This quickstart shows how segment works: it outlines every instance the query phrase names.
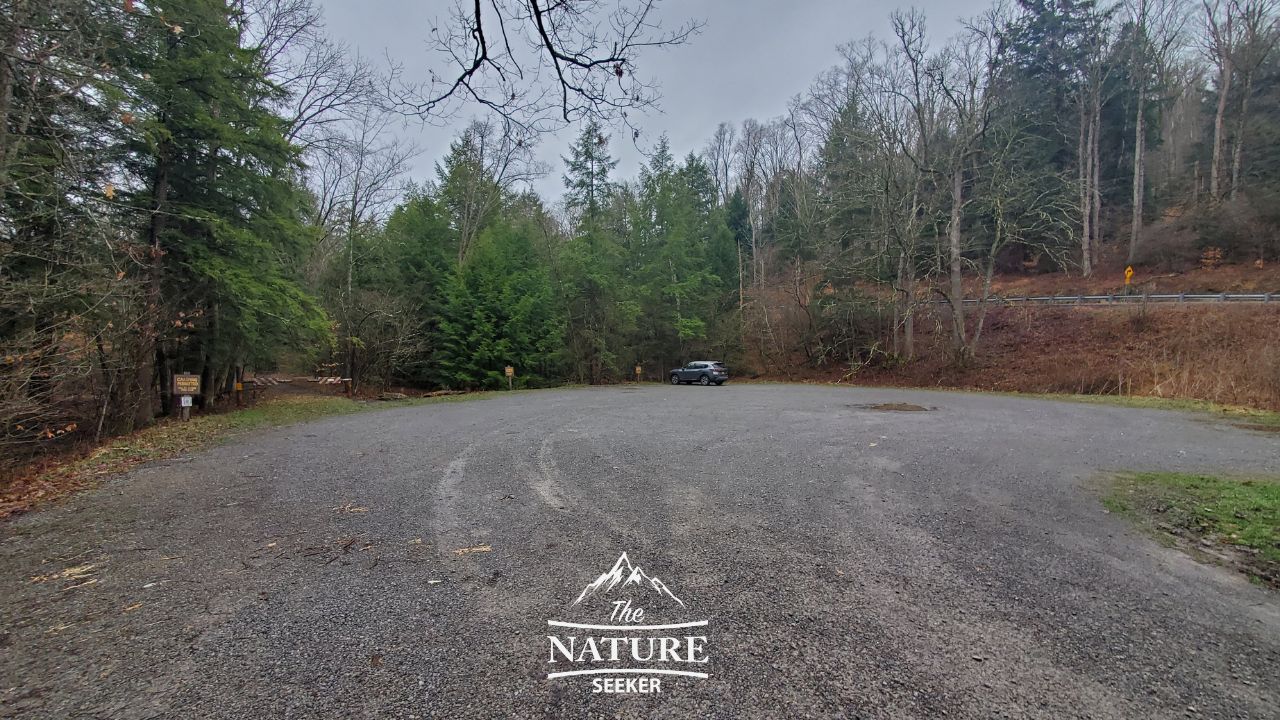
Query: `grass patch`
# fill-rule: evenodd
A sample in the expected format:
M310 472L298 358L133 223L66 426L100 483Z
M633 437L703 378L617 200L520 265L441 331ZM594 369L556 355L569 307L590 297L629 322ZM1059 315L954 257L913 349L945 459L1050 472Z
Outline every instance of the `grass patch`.
M200 414L185 423L169 418L131 435L111 439L84 454L44 459L20 470L0 487L0 518L26 511L37 505L94 486L107 477L123 472L144 463L171 458L205 449L233 439L248 431L373 410L456 401L490 395L490 392L392 401L361 401L339 396L292 394L266 399L249 408L222 413Z
M1271 411L1239 406L1224 405L1200 400L1149 396L1093 395L1040 393L1012 393L1018 396L1115 406L1202 413L1214 416L1256 429L1280 429L1280 412Z
M1179 539L1192 541L1200 548L1226 551L1226 559L1255 578L1280 588L1280 477L1235 478L1210 475L1162 472L1135 472L1120 475L1110 484L1103 498L1104 505L1111 510L1129 517L1173 542Z

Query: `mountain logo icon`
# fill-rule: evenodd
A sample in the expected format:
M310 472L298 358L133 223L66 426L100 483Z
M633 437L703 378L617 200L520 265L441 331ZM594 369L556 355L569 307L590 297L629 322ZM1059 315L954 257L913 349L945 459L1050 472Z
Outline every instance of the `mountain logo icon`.
M624 551L610 570L602 574L585 587L573 604L578 604L585 600L598 594L607 594L616 587L627 588L631 586L646 587L668 597L684 607L685 603L672 592L669 587L658 578L648 575L638 565L632 565Z

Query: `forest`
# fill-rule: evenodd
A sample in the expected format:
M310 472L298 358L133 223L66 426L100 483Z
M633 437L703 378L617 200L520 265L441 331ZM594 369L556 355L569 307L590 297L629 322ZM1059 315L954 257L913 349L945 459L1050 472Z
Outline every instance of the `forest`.
M694 356L723 359L738 372L769 372L786 365L857 367L909 365L917 355L918 322L938 323L957 366L980 356L993 278L1004 273L1070 273L1084 277L1118 266L1177 268L1203 261L1266 264L1280 253L1280 59L1275 0L1021 0L993 5L943 40L916 10L893 13L890 35L852 38L778 118L730 120L708 130L704 146L682 149L643 134L644 84L631 85L626 54L593 60L575 51L547 54L566 92L507 88L515 56L489 53L479 20L459 10L441 46L463 48L458 79L435 95L331 38L311 0L2 0L0 18L0 458L139 429L174 411L173 373L201 374L200 408L217 408L245 373L285 370L348 377L357 391L391 386L462 390L505 387L504 366L515 366L520 387L626 381L639 364L648 380ZM543 39L592 46L589 21L558 4L494 3L497 21L534 27ZM454 118L461 129L448 148L416 149L395 132L405 118ZM577 137L559 167L539 163L534 149L552 126ZM643 143L646 161L636 177L617 176L618 143ZM563 177L563 198L539 198L529 183L548 174ZM651 44L696 42L696 22L651 37ZM409 177L413 158L426 151L439 157L432 177Z

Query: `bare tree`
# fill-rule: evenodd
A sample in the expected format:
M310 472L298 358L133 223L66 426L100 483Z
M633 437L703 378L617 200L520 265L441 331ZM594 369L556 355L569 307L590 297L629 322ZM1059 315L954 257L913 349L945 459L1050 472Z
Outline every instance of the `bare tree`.
M856 103L860 119L860 129L844 129L856 149L847 176L848 187L839 189L846 202L867 199L870 204L875 225L865 250L870 258L886 257L894 271L893 341L895 356L906 360L914 357L914 325L916 302L917 256L931 209L927 206L932 138L938 127L938 103L930 93L922 69L906 60L901 38L906 35L908 44L924 38L913 29L914 22L899 24L898 42L891 46L871 38L842 47L846 101Z
M620 2L547 0L457 0L449 17L435 22L430 30L429 45L449 64L450 70L431 71L430 80L420 83L405 82L400 68L394 74L388 91L397 109L425 119L449 118L468 105L481 105L529 131L547 130L586 118L627 121L628 111L653 107L659 96L653 83L638 76L638 59L645 50L681 45L702 29L700 22L687 22L667 32L657 17L658 0L624 0Z
M313 0L231 0L229 4L235 12L234 18L238 25L243 46L257 48L259 52L259 60L265 72L270 75L291 64L288 57L300 47L308 46L323 37L323 17Z
M366 234L380 223L401 194L403 177L418 152L416 148L393 137L389 131L392 117L369 107L363 115L352 120L343 140L330 151L321 155L313 178L317 187L314 224L323 229L324 236L316 248L311 265L318 268L341 253L344 260L345 280L337 301L344 355L344 369L355 387L359 379L353 375L357 361L356 354L361 342L357 334L360 321L354 279L360 254L357 248Z
M1180 0L1128 0L1127 7L1132 30L1131 47L1131 71L1135 101L1131 231L1128 252L1128 263L1134 262L1141 240L1146 184L1146 114L1148 97L1152 90L1152 78L1157 78L1156 87L1169 75L1169 65L1182 40L1183 30L1188 18L1184 2Z
M1210 197L1215 202L1221 199L1221 176L1226 137L1225 125L1228 103L1234 72L1235 49L1239 43L1240 30L1237 23L1236 0L1229 0L1224 8L1220 0L1202 0L1206 30L1205 47L1208 55L1218 72L1216 87L1218 98L1214 121L1214 131L1212 155L1210 169Z
M702 153L711 171L717 187L718 200L722 205L727 204L732 194L732 171L736 129L730 124L721 122Z
M1107 20L1109 11L1094 9L1085 14L1086 26L1083 33L1082 63L1078 70L1076 96L1079 125L1077 151L1077 166L1079 185L1081 232L1081 273L1087 277L1093 273L1096 253L1101 242L1101 119L1103 106L1109 98L1105 95L1112 64L1105 62L1112 39Z
M1243 158L1244 139L1247 123L1249 104L1256 73L1273 50L1280 35L1277 29L1276 9L1278 0L1245 0L1237 3L1240 34L1238 47L1234 48L1232 65L1241 78L1240 104L1236 120L1232 155L1230 199L1236 200L1241 184L1241 169Z
M325 152L334 143L338 135L337 127L353 117L363 115L369 108L378 106L377 75L365 59L352 53L349 48L325 38L321 38L304 48L295 64L278 72L276 81L288 94L279 110L287 125L286 138L297 145L305 152Z
M982 335L992 298L991 291L997 260L1003 250L1015 243L1065 266L1067 241L1073 236L1073 218L1078 209L1072 201L1071 181L1067 173L1058 173L1037 161L1024 142L1026 129L1017 115L1009 114L992 122L985 139L985 156L974 197L988 223L979 246L982 257L980 272L981 286L972 331L967 339L969 354L975 353Z
M991 96L990 89L1000 59L1002 19L994 12L966 24L966 31L953 40L941 57L927 67L927 72L947 106L950 141L946 159L950 193L950 213L947 226L949 291L945 295L951 308L952 328L952 349L957 361L964 362L972 356L972 345L968 342L964 313L963 271L964 267L962 227L969 198L965 195L966 175L974 170L990 120ZM912 63L920 60L911 53Z
M451 147L450 167L437 166L442 199L449 208L457 225L458 237L457 260L459 266L464 264L486 222L501 205L505 197L517 185L526 184L546 174L548 168L532 156L537 136L509 123L498 124L489 118L470 122Z
M751 233L750 242L750 253L752 286L757 285L761 278L756 264L759 253L759 239L761 231L765 177L763 166L763 148L767 131L764 125L753 119L747 119L742 123L741 130L735 148L735 161L740 189L748 207Z

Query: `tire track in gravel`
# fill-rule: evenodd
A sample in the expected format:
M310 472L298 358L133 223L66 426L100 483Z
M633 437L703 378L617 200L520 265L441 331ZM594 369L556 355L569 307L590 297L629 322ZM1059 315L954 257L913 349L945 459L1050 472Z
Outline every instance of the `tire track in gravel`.
M435 523L434 534L438 550L443 553L446 548L465 548L471 546L472 541L486 537L489 533L464 530L464 523L460 510L466 470L476 446L474 442L469 444L448 463L441 476L437 488L437 495L434 505Z
M561 481L562 476L553 456L552 447L552 442L557 432L553 430L542 439L537 454L537 475L531 478L530 485L545 504L554 509L561 510L569 509L570 502L567 498ZM575 508L580 503L573 502Z
M563 454L580 466L593 467L598 478L604 471L606 463L577 462L590 455L610 462L612 458L595 443L586 429L595 427L600 419L612 412L612 408L598 408L578 413L550 428L535 428L530 432L537 447L532 464L526 464L526 479L535 496L547 507L564 511L564 520L578 526L594 524L606 529L609 535L626 538L628 543L638 542L635 530L620 523L615 514L601 507L599 500L604 494L590 485L589 470L575 480L566 479L556 455ZM593 533L594 540L605 540L601 533ZM566 437L573 437L573 442L562 442ZM579 538L579 542L588 540L589 536Z

